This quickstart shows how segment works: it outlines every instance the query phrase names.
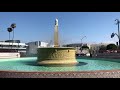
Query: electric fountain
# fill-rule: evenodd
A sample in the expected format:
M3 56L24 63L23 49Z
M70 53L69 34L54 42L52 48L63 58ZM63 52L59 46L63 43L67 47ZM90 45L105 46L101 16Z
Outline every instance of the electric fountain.
M44 47L38 48L37 57L31 57L6 59L0 59L0 78L94 78L103 77L101 78L113 77L117 78L120 77L120 58L119 60L113 59L107 59L91 58L85 58L77 57L76 59L75 52L75 48L71 47L60 47L59 43L58 34L58 21L56 18L55 22L54 39L54 47ZM71 66L66 66L68 65L73 65ZM49 64L51 66L48 66ZM47 66L45 66L46 64ZM55 67L56 66L58 67ZM61 67L62 66L64 67Z
M58 35L59 37L58 32L58 19L55 20L54 33L54 47L42 47L38 48L37 57L37 63L40 65L74 65L78 64L78 63L75 56L75 48L71 47L60 47L59 42L59 40Z

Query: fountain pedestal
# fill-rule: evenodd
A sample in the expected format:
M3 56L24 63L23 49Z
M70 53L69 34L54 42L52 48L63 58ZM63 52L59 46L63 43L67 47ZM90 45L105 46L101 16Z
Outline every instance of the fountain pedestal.
M58 40L59 42L58 37L58 19L56 19L55 22L54 37L54 47L39 48L38 49L37 55L38 53L37 57L38 55L38 61L37 59L38 64L43 65L63 65L68 64L66 65L73 64L77 64L78 63L76 59L75 58L75 48L71 47L59 47L59 43Z
M38 56L37 54L38 58L37 61L39 65L63 65L68 64L66 65L71 64L77 64L78 63L75 57L75 49L71 47L49 47L45 48L38 48L38 54L37 52Z

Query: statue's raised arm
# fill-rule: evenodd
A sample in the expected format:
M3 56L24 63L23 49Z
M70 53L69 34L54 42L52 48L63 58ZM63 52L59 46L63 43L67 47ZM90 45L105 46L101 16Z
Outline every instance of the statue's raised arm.
M58 19L55 19L55 25L58 26Z

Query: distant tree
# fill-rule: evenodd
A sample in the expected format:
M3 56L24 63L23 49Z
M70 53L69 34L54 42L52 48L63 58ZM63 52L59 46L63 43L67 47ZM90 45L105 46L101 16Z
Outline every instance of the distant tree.
M66 47L70 47L70 45L66 45Z
M82 49L89 49L89 47L87 46L82 46Z
M111 44L107 45L106 49L109 50L116 50L117 48L118 47L114 44Z
M89 53L92 53L93 51L93 49L91 48L89 48Z
M106 46L105 45L101 45L99 49L100 50L106 50Z

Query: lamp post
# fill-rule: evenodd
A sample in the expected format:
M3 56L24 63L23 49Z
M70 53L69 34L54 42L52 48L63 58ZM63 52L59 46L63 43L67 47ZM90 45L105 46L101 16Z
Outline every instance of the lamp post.
M119 50L120 48L120 36L119 27L119 23L120 23L119 19L114 20L117 21L116 25L118 25L118 33L113 33L111 34L111 38L112 38L116 35L118 37L119 41Z
M83 36L81 39L81 44L82 44L82 40L87 36ZM81 46L82 46L83 45L81 45Z
M81 53L82 51L82 44L83 46L82 41L82 40L87 36L83 36L81 39Z

